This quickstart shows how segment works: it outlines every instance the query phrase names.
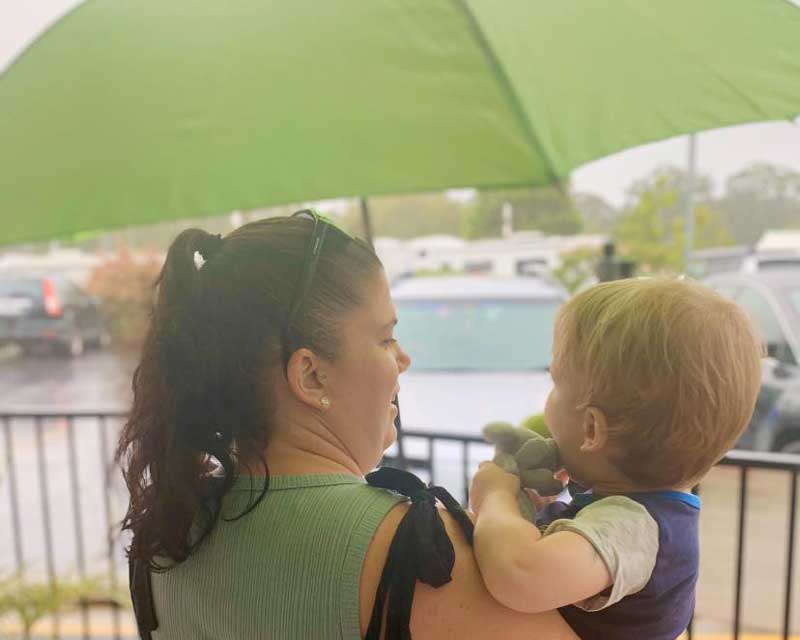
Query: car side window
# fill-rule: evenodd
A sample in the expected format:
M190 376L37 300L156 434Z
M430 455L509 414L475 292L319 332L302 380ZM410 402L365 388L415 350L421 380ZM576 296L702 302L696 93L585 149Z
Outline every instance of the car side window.
M750 316L760 330L761 334L767 344L768 354L781 361L791 364L796 364L796 360L793 354L775 313L765 296L754 289L745 287L738 296L736 301Z

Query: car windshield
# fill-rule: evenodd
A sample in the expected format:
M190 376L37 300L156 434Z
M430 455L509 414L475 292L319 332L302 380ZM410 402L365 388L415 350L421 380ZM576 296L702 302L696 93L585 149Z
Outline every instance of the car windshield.
M395 335L412 360L412 371L431 371L435 370L464 371L545 370L549 367L552 344L552 333L555 315L560 304L558 300L487 300L396 301L399 321Z

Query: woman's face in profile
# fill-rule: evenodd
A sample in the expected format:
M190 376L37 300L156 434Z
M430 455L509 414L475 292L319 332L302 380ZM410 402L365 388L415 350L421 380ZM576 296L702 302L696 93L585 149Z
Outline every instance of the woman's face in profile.
M331 404L326 417L364 473L374 468L384 451L395 441L397 434L394 423L398 411L392 403L399 390L399 375L409 367L411 360L394 338L394 328L397 322L396 313L385 274L382 269L366 286L363 304L345 315L342 322L342 346L339 357L327 370Z

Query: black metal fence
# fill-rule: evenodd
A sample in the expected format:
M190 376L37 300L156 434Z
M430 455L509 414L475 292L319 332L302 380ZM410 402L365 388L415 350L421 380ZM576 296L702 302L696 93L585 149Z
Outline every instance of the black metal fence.
M734 607L733 630L734 637L738 639L741 631L741 619L743 590L743 564L745 544L745 517L748 507L748 474L755 469L778 471L785 474L788 482L787 527L787 543L784 579L782 634L784 640L789 638L791 631L794 568L795 560L797 513L797 481L800 470L800 456L781 454L771 454L737 451L731 451L720 464L738 468L738 516L736 538L735 601Z
M15 574L55 585L62 577L102 577L110 587L124 588L126 577L124 550L126 540L117 535L118 524L124 512L126 498L120 475L111 465L111 455L125 414L118 412L0 411L0 501L0 577ZM735 553L732 558L734 582L730 637L740 639L743 630L742 607L748 588L744 572L750 475L759 470L774 472L785 478L788 499L785 511L786 543L783 573L778 579L783 583L782 619L770 625L781 630L777 637L789 638L792 622L793 568L796 561L797 481L800 470L800 456L765 454L733 451L719 464L735 468L738 478L736 495L731 506L736 512ZM386 462L408 467L430 481L445 486L466 503L469 479L480 461L491 456L491 449L478 437L404 430L401 447L391 450ZM98 636L96 607L84 607L77 616L77 632L66 633L55 618L49 632L51 637L117 638L130 638L130 616L111 606L107 628Z
M30 584L45 582L55 589L69 581L92 579L103 586L102 593L108 596L118 589L124 589L127 579L123 547L125 542L117 532L126 501L120 475L112 466L111 461L118 431L124 419L124 413L91 411L63 413L47 411L0 412L0 422L3 464L0 468L0 495L6 499L6 506L0 508L0 578L15 576L28 580ZM97 625L87 604L80 609L77 637L97 637ZM125 638L120 606L110 606L106 637ZM53 616L50 634L52 638L76 637L75 633L62 630L58 616Z

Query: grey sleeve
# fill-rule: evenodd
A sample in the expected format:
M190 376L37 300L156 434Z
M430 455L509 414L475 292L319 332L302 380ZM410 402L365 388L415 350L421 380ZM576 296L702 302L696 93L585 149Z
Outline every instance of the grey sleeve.
M642 505L624 496L611 496L597 501L581 509L574 519L562 519L552 522L545 531L544 536L561 531L569 531L579 534L589 541L605 563L614 581L609 596L598 594L574 605L588 611L598 611L614 604L626 596L640 591L648 582L654 568L658 551L658 524Z

